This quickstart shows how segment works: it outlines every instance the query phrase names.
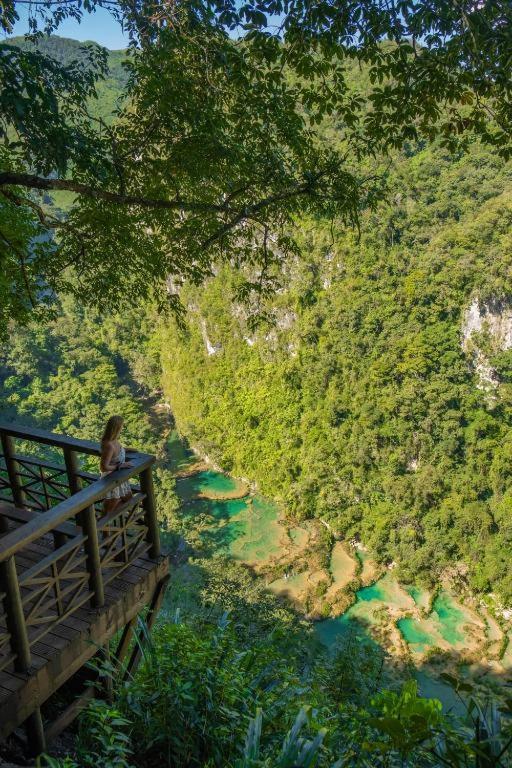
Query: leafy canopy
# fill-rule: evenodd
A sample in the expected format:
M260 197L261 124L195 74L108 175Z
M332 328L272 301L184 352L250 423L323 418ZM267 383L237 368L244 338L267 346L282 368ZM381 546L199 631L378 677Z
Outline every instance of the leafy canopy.
M476 133L505 157L511 156L511 10L508 2L383 2L379 0L341 3L324 0L271 1L189 0L177 4L92 1L86 2L36 2L30 6L33 47L0 43L0 257L5 277L0 285L3 316L25 319L34 307L51 304L55 292L67 288L96 305L117 305L145 297L157 287L161 301L177 304L174 286L184 279L200 282L220 260L250 267L243 291L271 289L270 265L295 250L292 223L305 214L357 222L360 207L374 204L380 181L370 172L362 173L363 161L414 138L439 136L450 149ZM79 17L101 5L107 7L130 32L131 44L127 54L128 77L122 105L113 116L96 117L90 109L99 81L107 75L106 52L91 44L75 62L56 62L36 43L69 16ZM56 215L44 191L65 190L75 199L66 218ZM327 115L334 118L339 137L335 148L318 134L317 127ZM0 24L8 32L17 16L16 3L4 4ZM371 87L359 91L354 64L370 79Z

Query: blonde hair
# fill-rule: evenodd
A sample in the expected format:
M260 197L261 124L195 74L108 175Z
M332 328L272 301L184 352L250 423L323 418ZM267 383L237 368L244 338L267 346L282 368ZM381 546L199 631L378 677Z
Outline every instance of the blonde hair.
M116 439L119 435L121 431L124 421L123 417L119 415L112 415L108 420L105 427L101 441L101 445L104 446L106 442L109 442Z

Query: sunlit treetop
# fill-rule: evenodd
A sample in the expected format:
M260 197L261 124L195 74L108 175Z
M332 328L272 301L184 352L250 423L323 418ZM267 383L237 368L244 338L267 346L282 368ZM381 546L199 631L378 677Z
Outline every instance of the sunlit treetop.
M163 306L176 300L168 287L185 279L201 282L219 260L227 260L247 274L247 290L270 291L276 263L294 250L293 227L302 214L338 218L356 224L361 207L373 204L382 187L378 172L371 172L371 159L419 138L441 141L450 150L478 137L506 159L512 155L512 9L509 1L351 2L310 1L141 3L137 2L53 2L29 4L33 47L0 44L0 257L3 265L0 298L3 316L23 319L50 303L59 289L75 291L84 300L107 307L156 295ZM105 50L88 45L78 61L61 64L44 53L37 39L57 30L63 18L90 12L97 4L109 9L130 34L127 86L118 112L106 119L91 116L90 106L108 66ZM66 218L56 217L41 199L41 192L59 189L75 193L74 203ZM4 5L0 23L7 33L16 19L18 3ZM327 142L322 126L329 119L336 127L336 141Z

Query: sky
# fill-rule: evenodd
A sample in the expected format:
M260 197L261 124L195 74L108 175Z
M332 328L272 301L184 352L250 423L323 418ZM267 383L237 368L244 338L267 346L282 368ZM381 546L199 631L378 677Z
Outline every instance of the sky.
M124 35L120 25L105 9L99 8L93 13L85 13L80 23L74 20L66 20L61 24L56 32L59 36L71 38L81 41L92 40L110 49L119 49L127 47L128 37ZM28 6L18 7L20 18L13 30L13 35L22 35L28 32L28 24L27 20Z

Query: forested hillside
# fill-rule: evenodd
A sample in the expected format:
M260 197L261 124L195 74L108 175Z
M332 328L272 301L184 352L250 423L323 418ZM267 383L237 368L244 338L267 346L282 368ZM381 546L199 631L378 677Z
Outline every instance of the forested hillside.
M306 183L303 194L342 196L333 221L314 217L314 202L296 224L297 246L287 237L292 207L264 219L262 240L242 204L224 256L221 204L207 226L197 213L212 204L200 196L212 186L212 200L227 194L219 180L234 156L236 183L262 174L251 208L255 216L269 193L265 181L288 136L287 109L277 110L276 152L254 165L241 138L247 130L251 148L266 148L262 115L273 115L264 80L246 78L243 57L230 59L232 38L224 31L211 49L203 43L199 5L192 4L191 24L174 31L157 17L153 33L171 41L168 47L148 46L138 73L142 84L129 109L126 177L114 140L101 174L82 148L101 147L126 76L122 52L109 52L110 77L98 81L98 100L89 89L71 91L70 123L58 135L77 138L78 151L64 158L60 172L43 153L36 163L39 184L18 197L17 174L7 164L3 208L8 229L1 255L19 270L0 285L8 300L35 267L14 322L8 308L8 341L0 351L0 406L2 417L95 440L113 411L124 415L123 443L164 455L170 419L160 416L169 402L181 434L226 470L256 482L290 519L320 518L326 525L307 524L325 537L325 571L331 568L333 552L353 536L366 544L344 596L354 600L367 561L371 560L369 588L384 569L372 562L398 563L398 579L433 585L427 605L394 613L384 604L376 610L378 627L353 625L325 650L300 607L273 595L260 574L200 542L208 514L184 495L178 511L174 475L159 461L155 469L158 510L173 559L171 579L160 623L140 641L141 667L126 677L107 652L99 676L112 682L113 700L95 699L83 713L73 746L60 758L41 757L41 764L62 768L164 766L241 768L441 766L510 765L512 703L497 690L509 628L485 624L486 649L497 645L493 699L483 672L476 685L464 677L472 657L428 647L423 669L451 670L444 681L455 688L466 719L419 695L412 652L392 664L378 637L385 624L399 635L398 618L430 617L441 578L451 568L476 591L497 593L510 606L512 407L512 168L479 143L457 155L415 139L385 162L369 150L326 190ZM366 175L387 187L377 208L363 208L359 231L340 224L340 212L350 220L361 200L349 183ZM43 37L42 49L66 65L83 54L75 41ZM327 137L336 151L349 143L343 132L348 110L322 123L319 144ZM289 195L304 167L279 168L270 191ZM368 70L347 58L346 84L370 89ZM253 35L264 12L222 1L222 16L245 12ZM130 219L140 202L143 210L175 205L176 218ZM27 140L18 167L31 172L37 128L18 135ZM51 259L68 233L69 256L88 240L82 261ZM165 301L176 309L178 297L185 309L183 325L161 310ZM41 275L58 278L45 283L36 268L41 240L49 246ZM322 63L320 56L302 59L299 38L296 71ZM281 59L268 58L269 81L279 84ZM229 538L230 511L216 510L220 530ZM257 54L273 51L271 39L256 38ZM292 581L296 561L283 564L282 581ZM150 137L149 163L139 153L141 138ZM263 87L248 105L247 81ZM188 213L180 208L183 189L195 205ZM219 83L204 78L214 58ZM184 29L185 67L176 41ZM406 109L390 127L407 127ZM77 92L94 102L84 114ZM403 59L421 57L406 42ZM291 130L292 148L308 138ZM11 229L29 256L12 247ZM313 582L319 596L325 595L326 580ZM246 191L230 179L232 198ZM53 188L46 183L70 181L76 186ZM267 222L284 223L278 238ZM298 527L282 524L291 542ZM109 241L109 224L121 237ZM254 495L246 499L257 519ZM168 264L180 266L170 279ZM202 9L209 23L213 6ZM220 250L206 248L212 237Z
M107 52L108 75L98 81L97 94L98 98L92 101L90 105L90 112L95 117L110 120L114 109L117 105L123 88L128 78L128 73L123 64L126 58L126 52L122 50L115 51L111 50ZM74 62L87 62L85 51L89 46L99 47L96 42L82 42L56 35L49 37L44 36L38 39L36 44L22 37L16 37L8 38L5 42L10 45L14 45L24 51L32 51L36 46L39 51L66 66Z
M512 168L476 142L468 154L452 155L439 147L412 143L390 164L376 167L386 180L386 199L376 210L362 215L360 235L329 221L304 220L299 223L301 258L287 263L284 274L266 274L276 279L274 295L257 304L236 299L243 279L224 266L211 281L199 288L185 285L179 293L188 311L185 331L171 321L160 335L165 390L182 433L231 472L256 480L266 494L281 501L285 512L298 518L320 516L343 536L359 536L383 562L398 561L404 580L419 576L434 583L447 566L464 560L475 590L497 589L508 601L512 596L512 577L506 561L512 540L510 479L512 369L510 296L512 193ZM100 98L94 108L99 116L110 115L125 77L121 52L109 52L110 79L99 83ZM55 37L42 45L65 63L81 56L79 43ZM57 389L58 365L46 372L45 409L52 410L47 386ZM336 143L336 121L329 120L322 129ZM29 398L19 397L25 411L34 404L33 383ZM350 79L366 88L367 75L354 72ZM67 193L53 193L56 204L65 206ZM7 380L14 393L27 378ZM57 424L65 430L74 423L70 418ZM377 170L368 162L368 174ZM88 363L80 375L87 377Z
M323 518L343 537L358 536L383 562L398 561L403 578L434 582L448 566L464 561L475 590L497 590L508 602L512 597L512 577L509 560L512 541L512 429L511 348L512 168L498 160L483 146L475 144L468 155L452 156L435 147L412 146L394 160L389 171L387 201L361 219L361 236L325 221L300 221L302 255L277 278L275 294L259 308L236 302L237 278L225 267L203 288L184 287L181 296L189 311L184 333L171 324L162 339L165 391L182 432L229 471L255 479L266 494L279 499L290 516Z

